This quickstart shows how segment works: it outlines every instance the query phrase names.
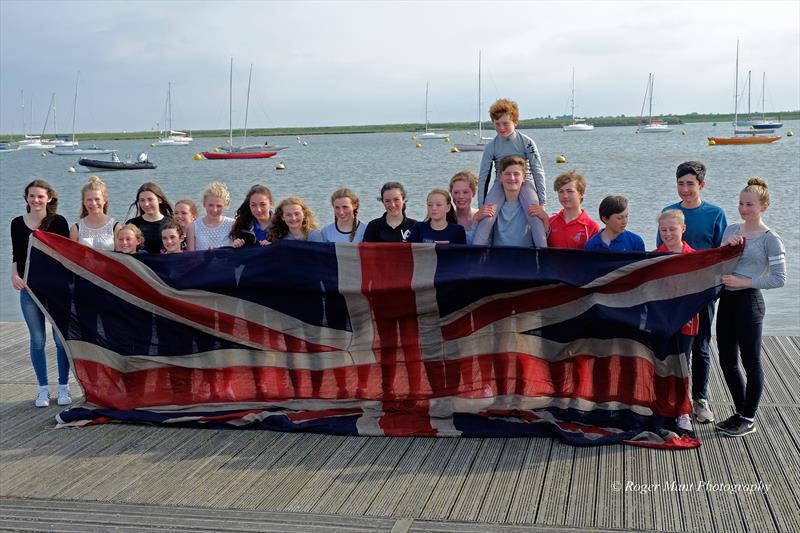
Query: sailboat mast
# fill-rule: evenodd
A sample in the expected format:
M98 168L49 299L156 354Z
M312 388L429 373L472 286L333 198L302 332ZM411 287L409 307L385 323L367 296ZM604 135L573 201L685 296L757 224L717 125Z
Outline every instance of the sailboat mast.
M55 93L52 93L51 98L50 106L49 106L42 132L41 137L44 138L44 136L47 124L49 121L50 112L52 111L55 97Z
M571 101L571 117L574 124L575 118L574 112L574 108L575 82L575 70L573 66L572 73L572 80Z
M74 97L73 108L72 131L72 142L75 143L76 116L77 102L78 88L78 84L79 76L80 72L78 71L76 76L76 80Z
M762 73L762 120L766 118L765 111L765 73L766 72Z
M481 50L479 50L478 81L478 97L477 106L478 128L478 144L482 143L482 128L481 105Z
M429 128L428 113L428 96L429 84L430 83L426 82L425 106L425 132L427 133Z
M736 53L735 72L735 76L734 105L735 110L734 113L734 132L738 121L738 75L739 53L739 42L737 39Z
M56 138L58 134L57 121L57 111L56 113L57 108L56 104L55 93L53 93L53 105L54 127L54 135Z
M748 70L748 119L750 119L751 111L751 72L752 71Z
M253 66L251 62L248 81L248 85L246 105L246 109L244 125L243 146L246 146L247 142L247 125L249 110L249 104L251 84L252 74L252 68Z
M229 94L229 145L232 149L233 146L232 139L232 87L233 65L233 59L231 56L230 69Z
M649 109L649 120L652 124L652 105L654 86L654 74L651 73L650 78L650 88Z
M167 134L170 135L173 128L172 125L171 99L171 82L168 82L168 95L167 99L168 115L168 130Z

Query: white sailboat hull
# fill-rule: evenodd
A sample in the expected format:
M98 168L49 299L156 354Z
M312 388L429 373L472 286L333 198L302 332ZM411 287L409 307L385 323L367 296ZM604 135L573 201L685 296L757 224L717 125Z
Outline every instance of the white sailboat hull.
M24 142L18 146L18 150L45 149L49 149L54 148L54 144L46 144L39 142Z
M580 131L590 131L594 129L594 127L592 124L578 123L574 123L576 124L564 125L561 130L565 132Z
M457 144L453 145L461 152L470 151L484 151L486 144Z
M49 150L49 152L55 155L76 155L99 154L110 154L115 150L97 147L83 148L74 148L58 147L53 149Z
M650 124L640 128L640 133L664 133L674 131L668 125L664 124Z
M165 139L160 139L153 144L157 147L180 146L188 146L191 142L190 140L182 139L173 139L167 138Z
M429 140L444 139L449 138L449 134L445 133L439 133L427 132L417 136L417 140Z

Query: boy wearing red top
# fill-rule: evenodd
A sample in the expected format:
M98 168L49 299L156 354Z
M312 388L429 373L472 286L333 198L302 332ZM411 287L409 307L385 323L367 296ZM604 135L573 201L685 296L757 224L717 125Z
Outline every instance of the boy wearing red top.
M593 220L588 215L582 208L586 185L585 177L574 169L559 175L554 182L554 189L557 193L563 209L549 218L541 206L532 206L536 213L543 221L547 232L547 239L548 247L571 248L583 249L587 241L600 231L599 225Z

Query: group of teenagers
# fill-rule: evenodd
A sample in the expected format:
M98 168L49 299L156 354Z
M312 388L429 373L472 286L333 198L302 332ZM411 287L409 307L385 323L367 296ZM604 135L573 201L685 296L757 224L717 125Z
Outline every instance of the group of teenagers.
M454 174L447 189L433 189L427 196L427 217L421 222L406 217L407 193L400 182L387 182L381 187L379 199L386 211L368 224L358 219L359 197L346 187L331 194L334 221L320 229L315 214L301 198L291 196L274 205L270 189L260 184L252 186L232 219L223 215L231 200L226 184L212 181L204 190L202 204L206 214L201 217L193 200L179 200L173 206L156 183L143 183L129 209L137 215L121 224L108 215L108 191L101 179L93 175L82 189L80 219L70 227L64 217L58 214L58 195L45 180L33 180L25 189L26 213L11 221L13 257L12 284L20 292L21 310L29 330L31 358L40 388L34 405L45 408L51 402L45 359L45 318L28 293L23 279L29 236L37 229L60 234L95 249L128 253L175 253L224 247L265 246L285 239L340 243L379 242L416 242L505 246L576 248L611 251L645 251L643 238L626 229L628 219L627 198L609 195L601 201L598 214L604 229L581 208L587 184L583 174L573 170L559 174L553 185L562 209L552 216L545 211L545 179L540 154L532 138L518 131L519 112L516 102L501 98L489 110L498 135L486 145L478 175L466 170ZM707 169L701 162L690 161L679 164L676 173L679 202L666 206L658 217L657 252L686 253L727 245L745 245L733 273L723 276L716 326L719 361L734 404L734 414L715 425L725 436L740 437L755 431L755 417L763 387L761 360L761 335L765 308L761 290L782 287L786 276L785 251L781 238L761 219L770 204L767 182L751 177L738 196L741 223L729 225L722 209L701 199ZM702 424L716 421L708 401L711 331L716 302L710 303L676 334L689 363L694 420ZM72 403L68 385L69 362L60 339L55 335L58 369L58 405ZM676 430L687 432L693 429L689 413L675 419ZM478 208L473 207L473 197L478 196ZM493 167L497 178L491 185Z

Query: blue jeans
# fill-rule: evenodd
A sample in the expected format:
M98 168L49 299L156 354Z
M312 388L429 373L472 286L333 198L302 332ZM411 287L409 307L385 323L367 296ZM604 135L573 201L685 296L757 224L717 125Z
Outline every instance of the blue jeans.
M707 391L710 372L710 351L711 329L712 323L714 319L716 302L711 302L704 308L699 311L699 325L698 332L693 341L691 352L692 400L708 399Z
M48 386L48 381L45 351L46 334L45 327L45 317L26 289L22 289L20 293L20 304L23 316L29 330L31 360L39 386ZM68 382L70 364L60 339L53 329L53 337L56 347L58 371L58 383L65 386Z

